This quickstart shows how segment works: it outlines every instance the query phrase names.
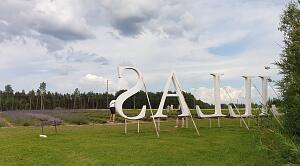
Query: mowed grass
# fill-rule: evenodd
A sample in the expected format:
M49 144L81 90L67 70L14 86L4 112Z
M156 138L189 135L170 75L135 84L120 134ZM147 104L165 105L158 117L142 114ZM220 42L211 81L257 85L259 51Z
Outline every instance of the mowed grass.
M239 128L239 119L221 119L222 128L217 128L217 121L213 120L213 125L210 129L208 119L196 120L200 133L199 137L192 125L191 120L189 120L189 128L174 128L175 120L170 119L161 123L160 139L156 136L153 124L152 122L141 123L141 133L137 133L136 124L128 124L128 133L124 135L124 125L94 125L72 126L59 126L57 135L52 127L45 127L45 133L49 138L39 138L40 131L40 127L30 127L0 128L0 165L280 165L271 154L268 153L259 146L258 132L254 128L249 131L244 128Z

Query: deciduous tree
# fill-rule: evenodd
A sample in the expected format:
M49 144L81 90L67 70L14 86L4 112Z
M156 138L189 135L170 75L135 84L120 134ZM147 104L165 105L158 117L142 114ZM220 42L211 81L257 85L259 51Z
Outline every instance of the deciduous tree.
M281 55L280 60L276 64L280 69L280 74L282 75L282 79L278 82L281 92L283 96L282 107L285 112L286 112L284 124L287 131L294 136L300 136L300 0L290 2L284 11L283 15L281 17L281 21L279 29L284 35L284 46Z

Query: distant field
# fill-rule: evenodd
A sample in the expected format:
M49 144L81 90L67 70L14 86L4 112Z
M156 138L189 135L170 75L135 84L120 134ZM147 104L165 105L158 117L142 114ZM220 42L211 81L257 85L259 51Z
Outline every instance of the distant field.
M41 123L41 121L56 121L60 124L74 124L78 125L93 124L106 124L109 119L110 114L108 110L101 109L103 110L45 110L41 111L37 110L28 111L30 110L14 111L8 111L0 112L0 127L7 126L39 126ZM140 110L132 110L126 109L128 110L124 110L125 114L130 115L128 116L133 116L138 114ZM167 113L169 118L173 119L177 117L176 109ZM144 119L146 121L151 121L151 114L149 110L148 110ZM213 113L214 109L202 109L203 112L208 114ZM117 115L116 122L124 122L124 119L118 116ZM197 117L196 111L192 109L191 111L194 117ZM221 110L224 114L228 114L228 110L226 109ZM245 111L241 108L240 112L242 113ZM154 112L157 110L153 110Z
M40 128L34 127L0 128L0 165L150 165L250 165L280 165L280 159L276 160L274 156L263 149L259 145L258 131L254 128L248 131L244 128L239 128L239 120L235 119L221 119L222 128L217 128L217 122L213 120L213 128L208 128L208 120L196 120L201 136L199 137L190 123L188 129L182 128L174 128L175 121L171 119L161 123L161 137L157 139L152 122L146 122L141 125L141 133L137 133L136 128L136 124L130 124L127 136L123 134L123 125L94 125L72 126L59 126L57 135L52 127L46 127L45 132L49 138L39 138Z

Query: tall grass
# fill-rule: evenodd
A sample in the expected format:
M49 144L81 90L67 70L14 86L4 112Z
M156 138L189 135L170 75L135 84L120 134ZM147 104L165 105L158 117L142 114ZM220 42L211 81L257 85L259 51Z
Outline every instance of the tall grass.
M260 130L260 145L262 149L267 150L270 155L275 157L272 159L282 163L291 164L300 164L300 146L299 144L295 144L294 141L287 136L277 130L265 129L265 128Z
M262 117L259 118L261 122L260 125L259 129L260 133L260 142L261 148L265 149L266 150L274 156L278 156L273 159L276 160L281 160L277 162L280 162L288 164L300 164L300 146L299 142L298 145L295 140L287 135L284 133L286 133L284 128L279 124L282 120L283 117L277 117L279 120L279 122L271 115L272 116Z

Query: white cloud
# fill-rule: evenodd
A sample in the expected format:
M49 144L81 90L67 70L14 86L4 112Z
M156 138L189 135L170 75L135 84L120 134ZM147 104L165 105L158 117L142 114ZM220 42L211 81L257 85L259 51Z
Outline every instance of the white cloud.
M231 102L237 103L235 102L241 102L242 99L244 94L243 95L243 90L240 88L234 88L230 86L226 87L226 90L222 87L220 91L221 102L227 104ZM199 89L191 89L192 93L193 94L194 94L196 98L209 103L213 104L214 102L213 88L201 87L197 88ZM227 93L226 91L227 89Z
M0 33L1 40L6 39L13 39L20 36L31 37L37 39L45 45L48 49L50 51L61 49L63 48L65 43L69 41L88 39L93 37L93 35L90 31L87 24L85 19L78 9L82 1L57 1L47 0L39 1L35 0L29 1L6 0L0 4L0 16L1 22L4 26L0 25L0 29L3 33Z
M234 103L244 103L245 101L245 94L244 87L238 88L234 88L230 86L226 86L221 88L220 91L221 102L225 104ZM202 87L196 88L198 89L193 88L190 90L191 92L196 98L214 105L214 95L213 88ZM251 89L251 99L253 103L260 103L261 101L261 91L260 87L256 87L258 88L257 91L254 84ZM276 98L280 97L278 92L276 89L272 90L273 85L268 86L268 94L269 98ZM273 91L275 90L276 92Z
M93 89L97 91L96 89L101 89L106 91L106 87L108 82L109 90L111 92L115 92L116 90L117 84L113 81L107 78L101 77L103 76L99 76L92 74L86 74L85 76L81 77L79 81L80 85L80 89L84 89L82 90L86 91L86 88L84 87L88 87Z
M175 70L181 82L183 89L196 89L204 100L212 101L209 95L211 83L209 73L216 72L224 73L222 80L232 87L233 95L238 99L243 83L240 75L269 75L276 79L280 78L276 71L265 71L263 67L273 62L278 58L281 49L275 42L281 43L282 36L278 30L279 16L284 6L283 2L269 0L263 1L254 1L232 0L225 1L209 0L200 1L196 0L183 1L163 0L148 1L144 0L98 1L94 0L88 1L79 0L71 1L46 0L42 1L33 0L29 1L7 0L0 3L0 73L2 77L0 81L0 86L10 83L18 89L29 90L38 87L39 82L46 81L50 90L66 92L73 92L77 86L83 91L93 90L99 92L106 91L105 79L111 80L112 91L121 88L126 88L136 81L130 78L126 81L117 79L116 67L120 64L131 64L141 69L148 87L151 91L161 91L171 70ZM234 54L222 55L211 52L209 48L219 48L221 53L236 50L240 50ZM96 76L95 80L85 77L89 74ZM203 89L198 87L208 87Z
M91 74L88 74L80 80L83 82L91 82L102 83L106 83L107 79L106 79L102 77Z
M160 7L161 4L159 0L146 1L136 0L105 0L100 3L103 7L103 8L107 13L106 15L109 19L114 28L116 28L121 34L130 36L139 34L143 29L143 25L149 21L159 13Z
M107 85L108 82L109 93L114 93L119 90L124 89L126 89L125 90L129 88L128 86L128 82L124 79L120 78L116 81L117 80L112 80L109 78L105 78L101 76L99 76L92 74L86 74L85 76L81 77L79 83L80 81L81 87L81 88L85 89L84 87L86 86L90 88L90 87L99 88Z

